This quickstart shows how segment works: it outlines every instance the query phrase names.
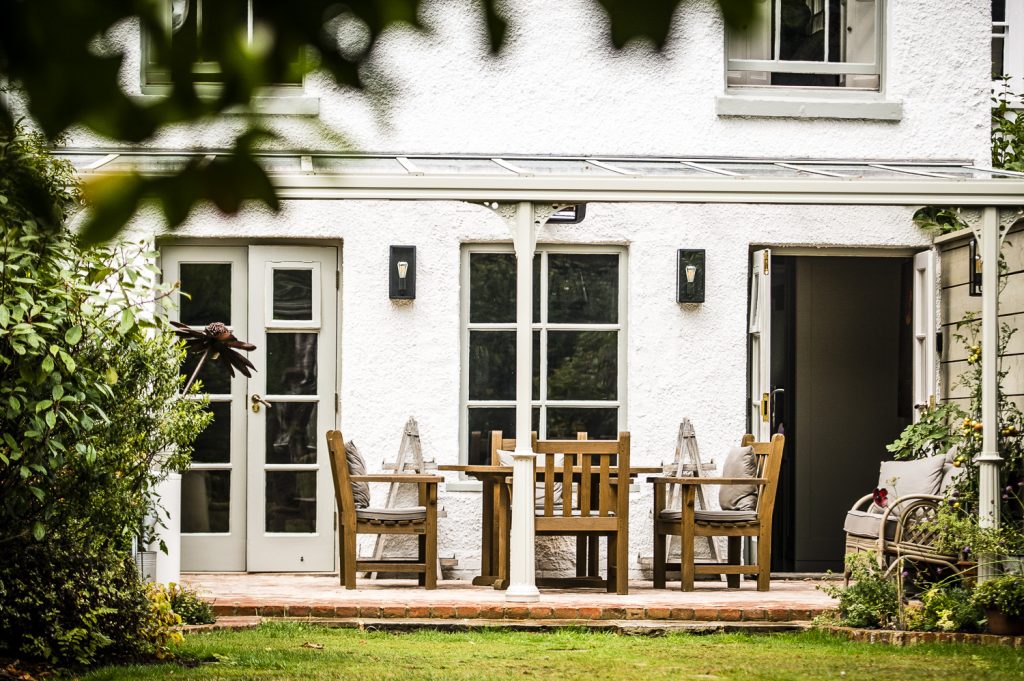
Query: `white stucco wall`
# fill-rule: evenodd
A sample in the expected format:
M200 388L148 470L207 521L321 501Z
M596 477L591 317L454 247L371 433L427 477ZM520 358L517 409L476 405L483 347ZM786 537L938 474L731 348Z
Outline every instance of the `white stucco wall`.
M539 243L623 244L628 252L627 385L627 427L632 437L632 461L637 465L655 465L671 459L679 420L686 415L694 422L704 456L720 459L746 429L746 346L748 254L751 245L784 245L892 247L929 246L929 240L912 226L910 209L885 207L639 204L590 204L582 225L543 227ZM460 248L466 242L509 241L509 230L500 218L483 207L453 202L354 201L350 202L287 201L280 216L255 210L230 223L211 213L198 214L178 236L286 239L323 239L342 244L341 361L341 424L346 437L356 438L372 470L395 457L404 421L412 414L418 420L426 455L441 463L459 463L460 359ZM449 515L440 522L440 554L459 558L459 575L470 576L479 565L479 492L444 490L441 500ZM674 302L676 248L707 248L707 302L684 307ZM387 293L388 245L397 243L417 245L417 299L410 303L390 302ZM638 555L651 556L650 491L644 483L632 496L630 554L634 571Z
M605 16L592 0L510 0L507 4L510 23L508 46L499 58L488 57L473 4L462 0L434 0L423 4L422 17L430 32L395 29L384 39L364 75L376 94L388 83L392 95L380 112L367 94L340 90L321 75L309 76L305 94L320 98L318 117L268 116L266 123L282 136L274 145L286 149L340 150L346 144L359 151L427 153L764 156L850 158L953 158L987 162L989 127L990 16L988 0L888 0L883 99L902 103L903 117L900 122L727 118L715 114L715 97L724 94L724 26L714 0L694 0L681 5L669 49L659 55L637 46L618 53L608 46ZM179 127L157 137L149 146L161 148L227 147L243 120L227 115L215 125ZM111 32L110 45L127 53L122 80L126 92L140 93L138 26L126 24ZM74 146L109 145L81 131L72 136Z

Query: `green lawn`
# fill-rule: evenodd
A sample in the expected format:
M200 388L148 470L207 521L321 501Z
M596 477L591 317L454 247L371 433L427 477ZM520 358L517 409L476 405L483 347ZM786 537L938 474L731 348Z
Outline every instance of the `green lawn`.
M313 627L301 624L268 623L256 630L189 635L178 653L183 662L99 669L80 678L89 681L151 679L297 679L303 681L338 679L369 681L380 679L487 679L510 678L610 680L711 679L867 679L871 681L912 681L970 679L1024 679L1024 654L1002 647L955 645L902 648L851 643L822 633L759 635L722 634L705 636L677 634L661 637L635 637L575 630L536 634L489 630L471 633L425 632L394 634Z

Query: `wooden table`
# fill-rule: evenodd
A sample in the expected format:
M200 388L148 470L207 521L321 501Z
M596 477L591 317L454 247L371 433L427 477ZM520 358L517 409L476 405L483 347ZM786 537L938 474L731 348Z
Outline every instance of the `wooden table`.
M511 502L507 486L503 484L505 479L512 475L512 466L476 465L439 465L438 471L459 472L482 482L481 555L481 574L472 580L472 584L507 588L508 576L503 574L505 558L501 553L501 537L508 534L509 528L505 526L510 513L495 513L496 509L510 509ZM588 541L579 545L577 555L577 574L581 576L595 576L597 571L597 538L580 538ZM664 466L644 467L630 466L630 477L640 474L664 474ZM538 471L538 478L544 474Z

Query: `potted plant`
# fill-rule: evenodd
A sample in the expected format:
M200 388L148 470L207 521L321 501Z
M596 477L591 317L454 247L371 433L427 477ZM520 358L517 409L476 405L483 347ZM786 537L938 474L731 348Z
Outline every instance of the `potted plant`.
M992 579L981 584L976 588L973 596L975 604L986 612L989 631L994 634L1007 635L1024 635L1024 576L1011 574Z

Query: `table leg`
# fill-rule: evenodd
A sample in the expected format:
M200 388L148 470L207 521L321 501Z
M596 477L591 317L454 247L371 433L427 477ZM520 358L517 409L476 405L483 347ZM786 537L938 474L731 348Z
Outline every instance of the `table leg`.
M481 573L478 577L474 578L472 584L480 586L488 586L493 584L497 573L496 548L495 535L496 531L494 514L496 489L493 479L488 478L483 479L482 500L481 553Z

